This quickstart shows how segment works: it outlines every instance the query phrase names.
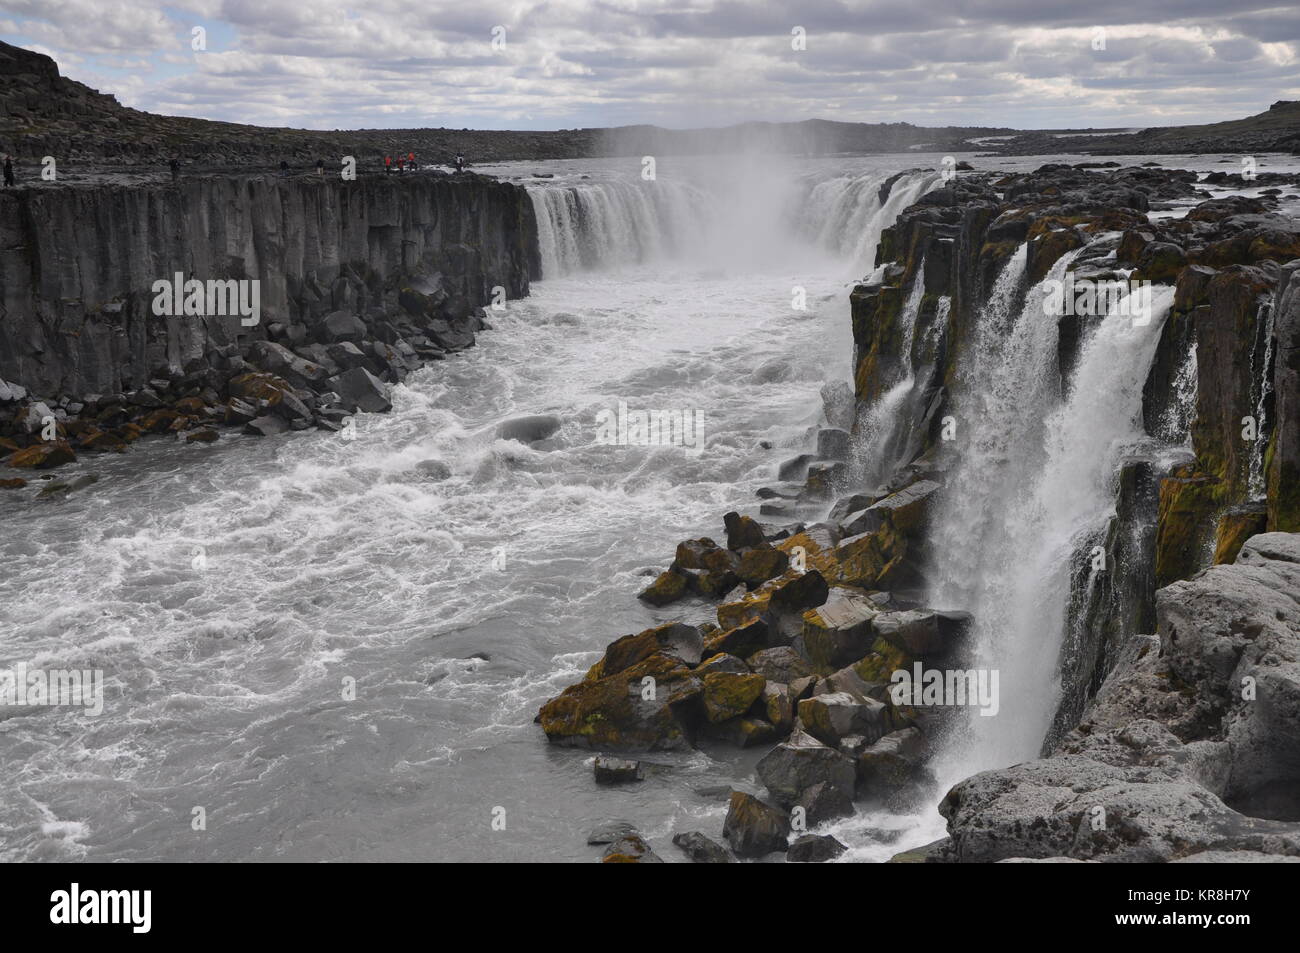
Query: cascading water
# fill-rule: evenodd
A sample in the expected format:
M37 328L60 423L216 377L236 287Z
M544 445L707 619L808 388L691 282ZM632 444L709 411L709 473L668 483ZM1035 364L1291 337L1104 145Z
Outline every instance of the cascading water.
M880 191L894 175L883 173L871 175L834 174L829 177L815 175L805 178L807 192L800 202L802 206L795 218L796 227L819 245L853 261L870 265L883 229L893 222L898 213L935 187L941 177L936 173L914 172L902 174L891 186L882 202Z
M974 614L976 665L1000 672L1001 710L996 718L970 717L968 732L941 763L954 778L1037 756L1061 694L1057 673L1073 569L1114 512L1117 464L1124 451L1142 438L1140 420L1142 390L1172 297L1172 289L1156 289L1151 305L1151 321L1143 323L1123 314L1106 315L1089 333L1065 395L1057 394L1057 320L1045 312L1046 282L1061 279L1075 254L1060 258L1043 282L1028 292L1014 324L1005 325L1023 268L1023 249L1006 267L982 316L957 404L958 425L967 429L936 525L931 601L939 607L968 610Z
M615 810L607 792L592 785L589 753L547 747L533 720L540 704L580 677L611 640L665 620L633 597L680 539L717 531L721 513L750 506L782 458L804 449L828 376L847 378L852 351L844 281L870 267L874 246L849 261L776 231L800 210L797 175L753 189L760 176L736 176L744 207L718 178L679 182L662 164L658 183L610 174L611 162L549 163L546 184L531 183L546 270L528 300L512 301L474 348L425 367L394 388L392 413L359 416L350 440L315 430L266 441L227 432L211 446L143 440L128 454L85 459L69 468L100 477L93 488L57 502L9 496L0 517L2 665L28 661L105 670L105 717L52 710L6 710L0 752L8 772L0 798L0 856L8 860L592 860L584 833ZM727 802L696 789L737 785L752 772L752 752L657 753L673 767L620 804L650 838L722 824ZM634 407L701 410L706 432L703 450L607 445L596 439L595 414L624 400ZM496 437L504 419L551 412L564 422L556 436L532 446ZM900 178L878 218L844 224L876 233L934 174ZM190 836L193 806L208 809L209 836ZM710 607L672 607L671 616L703 623ZM791 312L791 284L806 286L809 311ZM509 835L492 830L493 806L509 810ZM875 189L892 173L861 171ZM503 172L534 176L537 162Z
M873 489L893 471L895 438L907 425L906 416L899 413L915 386L915 368L912 355L917 323L924 291L924 264L922 260L899 315L901 340L899 377L875 403L859 410L850 460L851 485Z
M1248 470L1248 484L1250 499L1262 500L1266 494L1264 462L1268 440L1267 436L1273 424L1268 415L1272 397L1274 328L1275 317L1272 303L1266 301L1260 305L1260 319L1258 323L1262 340L1262 366L1253 369L1252 377L1255 401L1255 423L1259 436L1252 446Z
M704 264L747 268L765 261L780 263L790 254L814 248L830 251L836 261L850 262L855 269L870 267L882 231L897 215L940 182L939 174L922 170L894 173L874 169L851 174L820 172L795 175L787 168L745 161L735 168L690 168L688 179L664 173L649 181L633 174L527 183L536 216L543 278L555 278L579 271L626 266L663 259L696 260ZM880 190L888 183L884 202Z
M544 278L555 278L583 269L605 268L646 262L666 255L687 253L698 244L716 214L710 194L685 183L670 181L633 181L612 179L605 181L529 187L538 225L538 238Z

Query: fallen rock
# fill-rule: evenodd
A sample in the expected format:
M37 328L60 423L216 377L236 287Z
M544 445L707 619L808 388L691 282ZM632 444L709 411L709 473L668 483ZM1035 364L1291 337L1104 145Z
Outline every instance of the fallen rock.
M766 679L761 675L715 671L703 676L703 702L705 714L710 722L717 723L743 715L762 694Z
M13 453L8 460L8 465L15 468L48 469L76 461L77 456L68 442L61 440L57 441L38 443Z
M642 762L631 760L607 757L596 757L593 764L594 776L597 783L609 785L636 782L643 780Z
M667 605L684 597L688 593L689 581L684 575L670 570L662 573L648 586L638 594L638 598L650 605L657 607Z
M287 432L290 428L289 422L280 416L274 415L264 415L249 421L245 426L245 433L256 436L273 436Z
M701 690L700 681L680 659L662 652L657 653L611 675L603 676L595 669L581 682L571 686L542 706L537 718L550 741L560 745L615 750L671 750L689 747L697 722L691 703L697 701Z
M562 423L558 416L548 415L532 415L509 419L497 426L497 436L502 439L530 443L549 438L559 431Z
M875 699L857 699L847 693L838 692L818 695L799 702L797 708L798 717L805 731L826 746L837 747L843 739L851 735L863 736L870 744L885 735L891 727L888 707Z
M602 863L663 863L662 859L656 855L641 835L633 833L626 836L610 844L606 849L602 858Z
M838 788L850 799L854 793L855 773L853 762L840 752L827 746L810 734L796 728L788 740L772 749L755 767L759 778L778 803L793 806L809 788L818 783L827 783Z
M724 515L724 524L727 535L727 550L738 551L749 547L762 546L765 542L761 525L751 518L735 512L730 512Z
M790 647L780 646L762 650L751 655L747 661L750 669L768 680L788 684L812 674L811 668L806 660Z
M673 838L673 843L680 848L695 863L735 863L735 859L729 851L703 834L699 831L675 834Z
M875 616L872 623L875 633L912 656L923 657L946 655L959 646L969 630L972 619L969 613L918 609L914 610L883 612Z
M795 807L803 809L806 826L813 827L845 817L852 816L855 812L852 799L837 785L825 782L819 782L806 789L797 800Z
M738 857L759 857L775 851L786 851L790 829L788 817L781 811L764 803L752 795L733 790L723 830L724 837Z
M354 367L329 380L330 387L339 397L340 403L351 412L361 411L369 413L381 413L389 411L392 406L387 385L363 367Z
M792 863L820 863L833 860L847 851L847 847L831 835L820 835L804 834L789 845L786 861Z

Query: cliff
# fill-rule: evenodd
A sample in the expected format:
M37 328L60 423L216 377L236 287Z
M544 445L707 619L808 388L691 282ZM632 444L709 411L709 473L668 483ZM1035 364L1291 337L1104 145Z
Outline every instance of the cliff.
M939 500L972 490L952 477L969 445L943 439L942 422L954 414L970 427L971 363L992 329L998 354L1011 361L1026 327L1013 319L1046 276L1149 282L1170 289L1172 304L1136 383L1115 375L1105 388L1140 388L1140 430L1113 473L1113 513L1098 534L1075 537L1065 636L1058 661L1063 692L1040 760L979 775L956 786L943 803L951 839L929 859L973 861L1064 856L1078 859L1169 860L1207 851L1297 854L1296 738L1300 728L1294 660L1300 640L1295 567L1300 526L1295 465L1300 451L1296 347L1300 316L1300 223L1276 211L1277 189L1256 198L1207 199L1190 173L1135 169L1100 172L1048 165L1029 175L961 177L907 209L881 239L878 275L852 292L857 398L869 408L910 372L915 378L878 465L887 483L876 494L940 482ZM1074 376L1086 343L1101 324L1088 316L1062 315L1057 321L1044 391L1024 375L1015 412L1042 416L1082 385ZM899 335L916 284L921 290L913 336ZM1148 220L1147 211L1199 200L1184 216ZM1101 570L1086 557L1094 545L1105 555ZM1110 395L1096 389L1085 398L1103 405ZM1024 274L1018 274L1008 263L1022 254Z
M139 435L128 427L134 418L196 398L166 429L178 430L213 421L248 423L248 407L230 411L231 380L251 372L271 373L309 403L290 423L314 420L341 395L339 375L358 366L378 382L398 380L421 362L470 345L497 286L507 300L528 295L530 276L539 268L532 206L523 188L476 174L341 177L200 176L165 185L36 186L0 193L0 381L0 403L27 395L48 400L35 415L25 403L0 428L4 448L16 451L35 441L34 418L55 415L73 449L117 448ZM155 282L179 276L185 281L257 281L260 316L255 326L243 314L155 314ZM164 422L154 420L144 430L157 432ZM362 405L344 400L342 411Z

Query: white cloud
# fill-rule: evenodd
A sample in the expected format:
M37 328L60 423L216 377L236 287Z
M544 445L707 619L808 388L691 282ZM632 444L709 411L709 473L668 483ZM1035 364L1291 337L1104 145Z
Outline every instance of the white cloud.
M759 4L727 0L479 0L370 0L364 5L326 0L180 0L183 8L136 0L7 0L0 36L53 54L65 71L140 108L226 120L328 128L386 125L574 127L647 122L680 125L818 116L938 125L1123 126L1224 119L1259 110L1300 84L1300 11L1271 2L1201 0L1096 0L1058 12L1035 0L966 0L951 15L890 0L772 0ZM188 40L194 24L208 29L209 52L191 53ZM790 49L792 25L807 29L807 50ZM506 49L493 51L492 30L505 26ZM1091 47L1097 25L1106 30L1106 49Z

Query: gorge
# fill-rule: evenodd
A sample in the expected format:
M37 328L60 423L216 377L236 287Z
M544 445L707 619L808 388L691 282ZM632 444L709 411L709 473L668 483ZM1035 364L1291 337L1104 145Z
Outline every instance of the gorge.
M916 150L881 156L661 156L649 180L640 157L568 157L391 175L187 169L175 180L95 163L0 195L0 566L3 663L103 672L103 717L38 705L6 706L0 752L13 775L0 800L6 860L489 860L1198 861L1300 858L1300 444L1297 335L1300 324L1300 164L1275 154L1249 179L1229 155L956 157ZM259 282L259 318L155 313L153 283L172 276ZM1147 308L1054 308L1066 283L1143 289ZM635 438L607 425L618 410L692 422L692 442ZM942 673L935 698L891 693L899 673ZM189 826L195 806L211 820L203 836Z

